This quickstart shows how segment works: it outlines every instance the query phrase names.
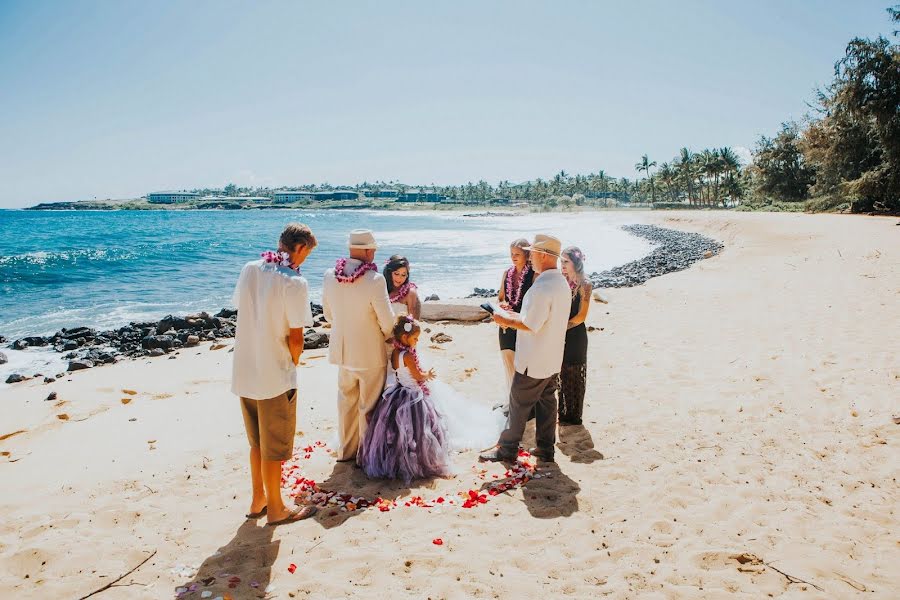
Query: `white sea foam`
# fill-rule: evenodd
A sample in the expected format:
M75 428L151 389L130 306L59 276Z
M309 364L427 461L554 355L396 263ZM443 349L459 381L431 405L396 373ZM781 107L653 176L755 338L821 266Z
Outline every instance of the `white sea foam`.
M15 350L7 347L1 350L8 357L8 363L0 366L0 389L9 386L5 382L10 374L16 373L30 377L36 374L53 377L57 374L66 372L68 362L62 355L48 348L37 348L22 350Z

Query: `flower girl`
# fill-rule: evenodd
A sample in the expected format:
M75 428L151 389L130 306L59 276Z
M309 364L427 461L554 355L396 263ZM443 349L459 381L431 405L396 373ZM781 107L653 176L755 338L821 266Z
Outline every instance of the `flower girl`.
M487 406L479 406L454 391L450 386L436 381L433 368L425 371L420 364L416 347L421 332L420 327L410 316L399 316L393 329L394 348L389 361L385 390L370 416L370 421L360 448L358 462L368 477L398 479L408 484L413 479L448 476L452 474L450 450L471 447L477 449L491 444L503 425Z

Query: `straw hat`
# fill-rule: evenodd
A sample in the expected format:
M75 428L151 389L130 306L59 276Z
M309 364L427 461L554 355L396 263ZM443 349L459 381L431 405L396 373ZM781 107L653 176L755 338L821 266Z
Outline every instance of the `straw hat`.
M560 240L552 236L541 234L536 234L533 243L524 249L533 252L544 253L556 257L560 257L562 247Z
M365 229L357 229L350 232L349 241L349 247L352 249L362 249L366 250L371 249L377 249L377 244L372 231Z

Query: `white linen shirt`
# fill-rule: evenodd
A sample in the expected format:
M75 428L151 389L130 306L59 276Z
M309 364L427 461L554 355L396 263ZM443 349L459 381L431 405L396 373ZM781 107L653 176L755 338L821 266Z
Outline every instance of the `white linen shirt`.
M564 352L565 338L572 300L571 291L565 277L556 269L541 272L525 295L520 315L522 321L531 331L518 330L517 335L515 357L515 371L535 379L546 379L560 372Z
M289 268L259 260L249 262L243 267L234 292L233 301L238 311L233 360L232 392L241 397L258 400L270 399L297 387L297 376L287 341L290 329L299 329L313 324L306 279Z

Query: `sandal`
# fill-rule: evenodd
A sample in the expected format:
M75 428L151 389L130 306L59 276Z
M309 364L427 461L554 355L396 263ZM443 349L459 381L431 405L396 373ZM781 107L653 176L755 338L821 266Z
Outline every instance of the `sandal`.
M248 519L258 519L263 516L267 515L267 506L264 506L260 511L253 513L249 513L244 516Z
M316 514L318 508L313 505L295 508L297 509L292 510L286 518L274 522L270 522L265 525L269 526L276 526L295 522L306 519Z

